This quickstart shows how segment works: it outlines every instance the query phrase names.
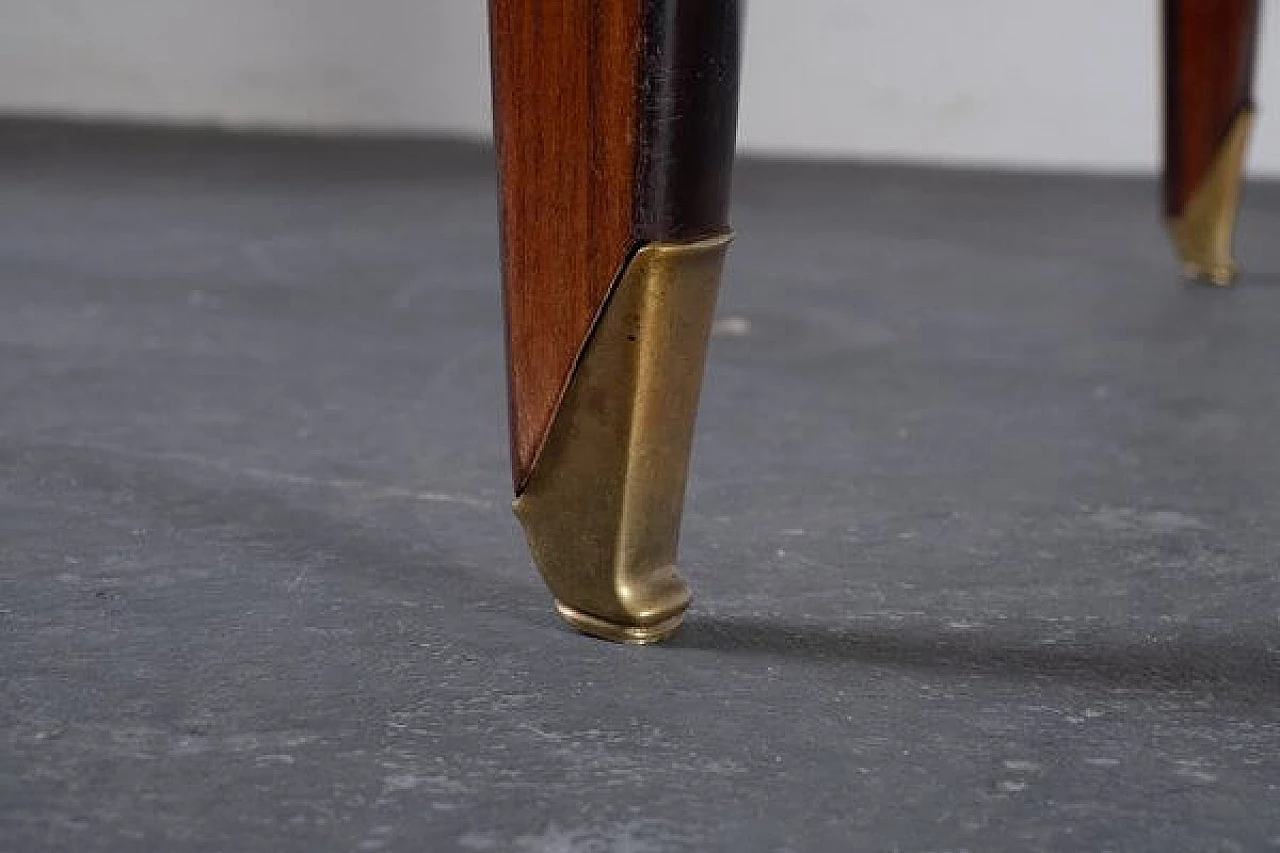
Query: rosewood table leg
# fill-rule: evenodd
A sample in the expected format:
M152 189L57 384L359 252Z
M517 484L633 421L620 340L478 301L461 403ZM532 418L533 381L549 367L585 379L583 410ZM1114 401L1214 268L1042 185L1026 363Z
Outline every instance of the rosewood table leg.
M1234 275L1231 247L1241 188L1246 148L1253 111L1252 95L1260 0L1164 0L1164 126L1165 146L1164 204L1175 246L1187 273L1221 286L1229 284Z
M741 16L739 0L490 0L490 23L496 140L498 153L515 506L533 555L563 617L585 633L621 642L654 643L677 629L690 595L675 566L688 462L706 347L729 232L727 214L736 125Z

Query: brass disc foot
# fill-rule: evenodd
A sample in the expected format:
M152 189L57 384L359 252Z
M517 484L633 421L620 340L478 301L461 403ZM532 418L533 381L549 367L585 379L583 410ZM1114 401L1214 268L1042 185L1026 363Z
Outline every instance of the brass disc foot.
M609 641L634 645L645 645L661 642L675 633L683 622L683 612L651 626L632 626L622 625L584 613L557 601L556 608L559 614L573 627L584 634Z

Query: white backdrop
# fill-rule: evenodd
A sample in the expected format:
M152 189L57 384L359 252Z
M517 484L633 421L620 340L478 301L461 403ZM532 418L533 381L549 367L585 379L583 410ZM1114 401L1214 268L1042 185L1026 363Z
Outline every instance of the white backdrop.
M869 157L1116 171L1151 171L1157 162L1157 0L753 0L749 8L741 124L742 145L747 150L839 157ZM151 118L242 125L422 132L481 137L489 130L484 0L0 0L0 111ZM1258 86L1262 111L1251 159L1255 171L1280 175L1280 121L1271 121L1268 96L1280 91L1280 16L1265 13Z

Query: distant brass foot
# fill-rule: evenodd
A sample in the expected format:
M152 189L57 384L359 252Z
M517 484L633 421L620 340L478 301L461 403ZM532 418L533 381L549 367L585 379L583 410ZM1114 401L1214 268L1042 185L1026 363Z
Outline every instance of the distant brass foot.
M729 235L699 242L650 244L638 250L619 279L581 353L543 447L514 508L525 530L534 559L556 600L559 613L578 630L603 639L628 643L653 643L676 631L690 599L689 588L676 572L677 548L691 445L707 344Z
M1235 224L1240 201L1246 150L1254 113L1246 108L1237 115L1221 144L1210 168L1199 187L1193 193L1180 216L1170 222L1172 237L1185 274L1191 278L1206 280L1217 286L1229 286L1234 278L1237 269L1231 255Z

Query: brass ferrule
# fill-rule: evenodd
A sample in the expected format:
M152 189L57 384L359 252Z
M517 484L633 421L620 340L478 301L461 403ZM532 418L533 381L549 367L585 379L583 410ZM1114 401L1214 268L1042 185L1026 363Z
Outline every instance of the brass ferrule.
M535 562L556 599L558 612L578 630L610 640L632 643L657 642L675 631L689 602L689 589L675 569L687 474L705 357L725 252L732 237L726 236L687 244L656 243L640 247L621 274L580 355L542 449L514 509L524 527Z
M1232 245L1243 180L1244 164L1253 117L1252 109L1244 109L1236 116L1223 140L1207 173L1188 201L1180 216L1169 223L1171 234L1185 273L1188 277L1204 279L1218 286L1228 286L1232 281L1237 270L1232 257Z

